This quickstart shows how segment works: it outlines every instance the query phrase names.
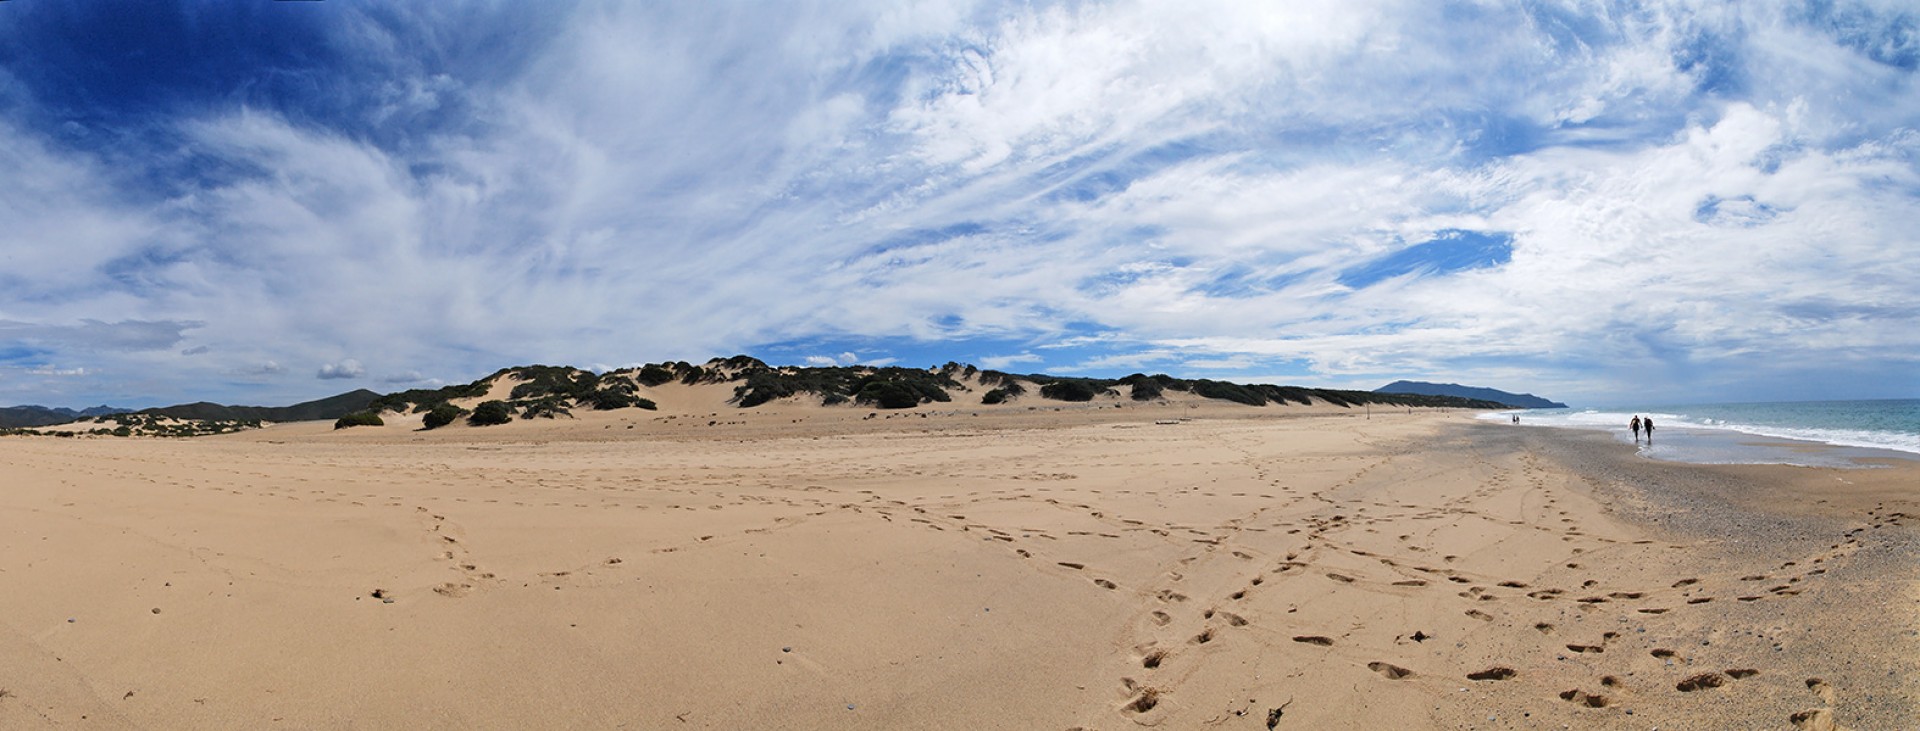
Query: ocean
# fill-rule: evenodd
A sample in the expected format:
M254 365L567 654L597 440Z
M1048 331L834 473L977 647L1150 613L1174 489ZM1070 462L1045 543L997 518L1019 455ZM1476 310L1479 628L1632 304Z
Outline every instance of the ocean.
M1700 463L1793 464L1811 466L1863 466L1862 460L1878 458L1920 459L1920 399L1887 400L1658 405L1633 408L1517 410L1481 414L1478 418L1501 421L1518 414L1523 425L1604 430L1626 443L1635 441L1627 423L1635 414L1652 418L1657 426L1653 443L1639 442L1640 453L1651 458Z

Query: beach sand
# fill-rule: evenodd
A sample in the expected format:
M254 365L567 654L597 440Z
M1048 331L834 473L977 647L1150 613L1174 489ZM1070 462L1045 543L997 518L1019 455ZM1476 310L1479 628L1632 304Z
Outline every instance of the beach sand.
M1257 729L1910 727L1915 718L1920 598L1913 526L1920 513L1920 474L1910 462L1873 470L1700 466L1646 461L1604 435L1473 421L1471 413L1229 405L970 411L963 407L886 413L777 404L744 411L691 402L486 428L334 430L312 422L194 440L1 438L0 454L0 728L390 728Z

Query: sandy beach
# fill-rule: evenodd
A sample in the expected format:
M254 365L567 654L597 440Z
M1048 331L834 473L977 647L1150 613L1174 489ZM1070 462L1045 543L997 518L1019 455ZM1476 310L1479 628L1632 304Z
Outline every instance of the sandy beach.
M1195 729L1352 728L1901 728L1920 716L1916 700L1916 467L1909 462L1862 470L1686 465L1645 460L1604 435L1476 421L1466 412L1220 405L979 411L930 407L898 412L788 406L699 412L699 404L663 403L661 413L630 409L485 428L335 430L316 422L192 440L0 438L0 728L445 728Z

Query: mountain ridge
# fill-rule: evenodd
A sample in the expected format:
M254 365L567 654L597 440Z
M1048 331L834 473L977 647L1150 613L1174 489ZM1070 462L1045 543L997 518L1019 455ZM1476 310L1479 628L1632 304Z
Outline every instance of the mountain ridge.
M1375 393L1391 393L1457 397L1488 401L1515 408L1567 408L1566 404L1553 401L1531 394L1517 394L1492 388L1403 380L1399 380L1376 389Z
M107 406L103 405L76 410L70 408L33 405L23 405L8 407L0 407L0 428L10 428L43 426L64 423L86 418L130 412L132 410Z
M281 407L247 406L229 406L205 401L139 410L135 413L165 416L181 419L219 421L246 421L253 420L275 422L306 421L334 419L366 408L383 394L362 388L337 395Z

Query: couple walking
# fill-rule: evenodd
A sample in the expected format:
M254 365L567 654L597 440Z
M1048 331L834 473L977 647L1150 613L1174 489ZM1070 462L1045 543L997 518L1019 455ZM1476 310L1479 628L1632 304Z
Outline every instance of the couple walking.
M1630 428L1633 432L1636 443L1639 443L1642 430L1645 431L1647 443L1651 444L1652 439L1655 426L1653 420L1649 417L1644 419L1638 415L1634 415L1630 422Z

